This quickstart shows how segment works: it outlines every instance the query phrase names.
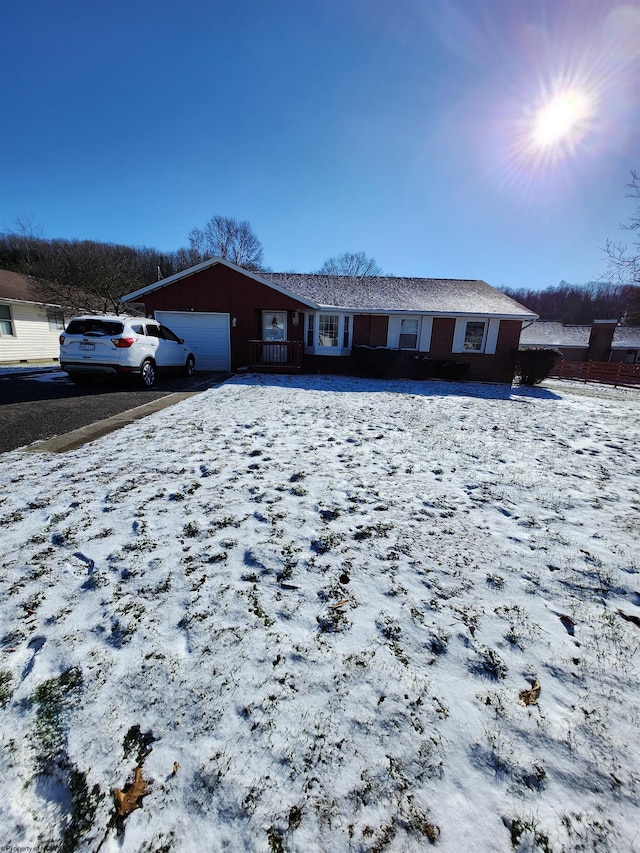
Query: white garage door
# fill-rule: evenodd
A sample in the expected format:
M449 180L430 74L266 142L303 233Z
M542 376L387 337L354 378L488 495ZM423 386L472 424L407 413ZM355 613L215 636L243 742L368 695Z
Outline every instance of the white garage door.
M220 313L156 311L154 316L158 321L167 326L183 339L193 349L196 359L196 370L230 370L230 340L229 315Z

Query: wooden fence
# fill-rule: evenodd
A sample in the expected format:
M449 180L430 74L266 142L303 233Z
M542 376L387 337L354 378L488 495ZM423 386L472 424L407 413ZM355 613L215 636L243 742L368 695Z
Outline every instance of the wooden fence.
M551 371L550 376L555 378L574 379L586 382L599 382L618 386L635 387L640 386L640 364L629 364L622 362L576 361L561 360Z

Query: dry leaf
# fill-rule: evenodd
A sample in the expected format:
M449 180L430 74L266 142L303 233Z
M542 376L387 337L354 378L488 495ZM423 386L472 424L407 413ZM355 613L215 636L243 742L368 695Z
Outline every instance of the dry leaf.
M342 607L349 603L349 599L342 599L342 600L332 605L330 605L330 609L334 609L334 610Z
M527 706L536 704L541 691L541 687L539 681L536 679L530 689L521 691L519 695L520 702Z
M178 762L174 762L171 776L175 777L180 767L180 766Z
M151 790L142 776L142 770L138 765L134 771L134 780L132 784L126 787L124 791L119 789L114 789L114 796L117 807L117 814L121 817L126 817L133 811L141 806L141 799Z

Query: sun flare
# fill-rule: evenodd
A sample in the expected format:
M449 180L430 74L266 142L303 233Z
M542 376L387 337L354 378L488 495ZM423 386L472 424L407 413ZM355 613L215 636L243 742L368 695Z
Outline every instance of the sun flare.
M565 92L555 96L541 107L536 115L533 128L533 142L535 147L542 150L551 149L561 146L573 147L584 135L588 121L591 115L591 106L589 98L583 92Z

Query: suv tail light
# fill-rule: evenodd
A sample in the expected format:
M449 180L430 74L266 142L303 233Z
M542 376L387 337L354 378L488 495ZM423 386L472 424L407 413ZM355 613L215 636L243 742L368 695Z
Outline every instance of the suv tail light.
M113 344L117 348L128 348L132 346L138 339L133 337L123 337L119 338L112 339Z
M59 337L59 342L61 346L64 345L65 341L65 336L61 334Z

